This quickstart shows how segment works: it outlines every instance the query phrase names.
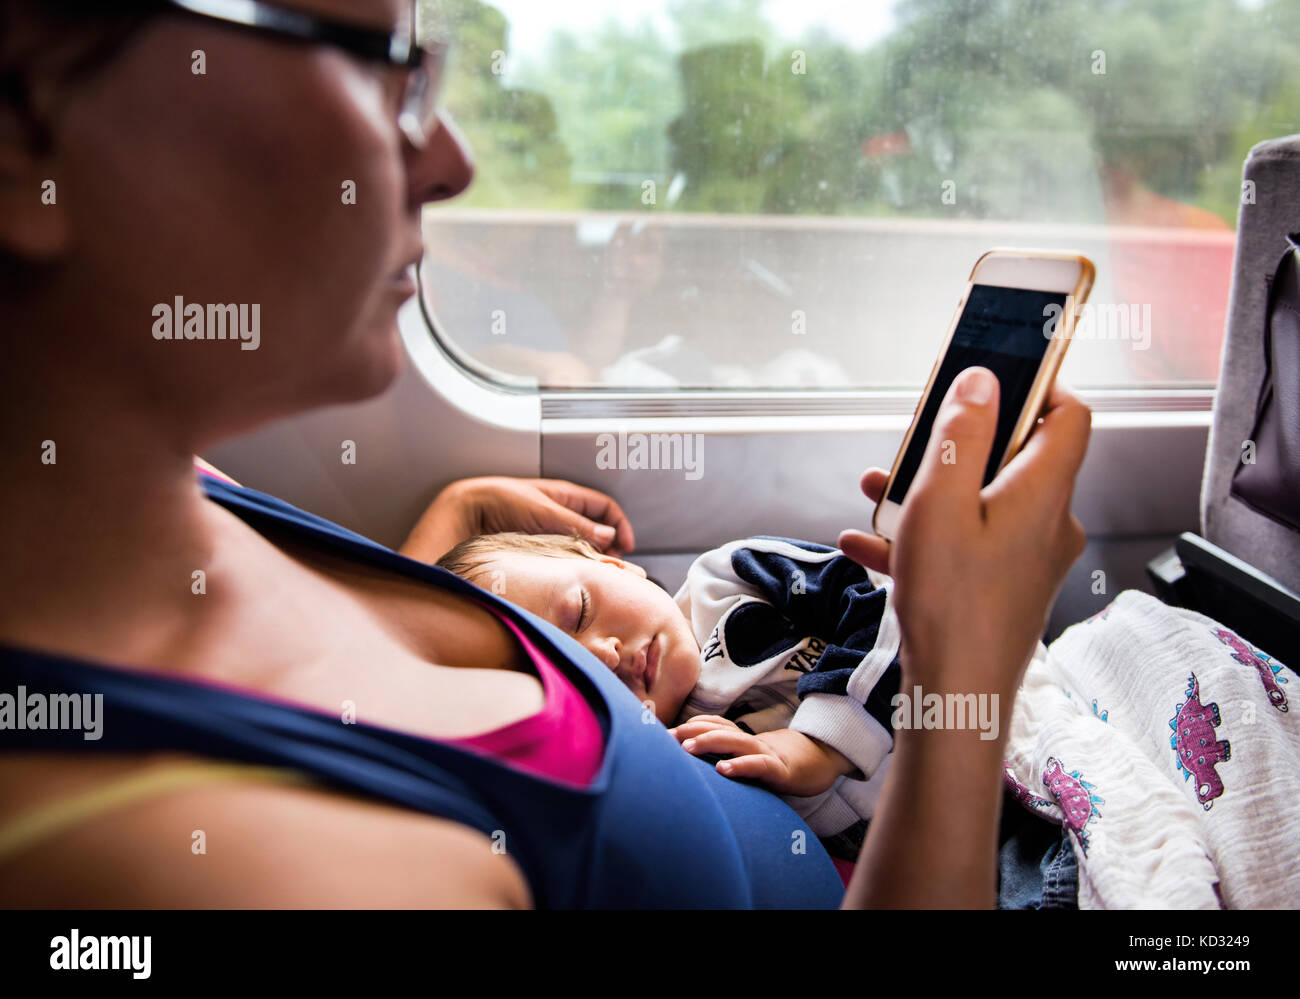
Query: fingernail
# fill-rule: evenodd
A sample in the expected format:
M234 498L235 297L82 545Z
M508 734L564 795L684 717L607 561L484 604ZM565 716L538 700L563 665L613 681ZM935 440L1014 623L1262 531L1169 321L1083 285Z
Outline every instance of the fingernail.
M695 739L687 739L682 745L685 750L690 751L693 747L695 743Z
M961 401L977 405L982 405L988 402L992 397L994 376L984 368L972 368L964 371L959 379L957 387L957 396Z
M607 525L597 525L593 531L599 541L603 544L609 544L613 539L616 533L614 527Z

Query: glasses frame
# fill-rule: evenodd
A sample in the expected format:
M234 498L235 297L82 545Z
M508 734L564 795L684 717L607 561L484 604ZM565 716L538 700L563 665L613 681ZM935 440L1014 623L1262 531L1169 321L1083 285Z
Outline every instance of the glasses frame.
M164 0L165 6L187 14L302 42L326 44L365 60L405 71L407 76L396 123L415 148L425 148L437 126L437 105L448 48L446 41L437 40L421 45L415 42L415 2L411 4L412 18L410 28L401 28L392 33L310 13L263 0Z

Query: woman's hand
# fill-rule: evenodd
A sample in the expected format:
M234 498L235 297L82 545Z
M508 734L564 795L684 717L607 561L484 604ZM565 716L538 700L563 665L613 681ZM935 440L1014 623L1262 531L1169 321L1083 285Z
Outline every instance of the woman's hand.
M1074 480L1085 453L1090 427L1090 411L1066 390L1055 387L1041 422L1025 446L987 487L981 488L997 421L998 383L986 369L959 375L939 412L924 459L904 504L893 544L857 531L844 532L839 544L849 558L894 578L894 599L902 631L903 692L919 685L926 694L993 694L1002 720L1000 739L983 741L982 733L970 728L903 729L896 732L892 761L844 905L848 907L989 908L996 903L998 823L1002 793L1002 757L1017 688L1066 571L1083 549L1086 535L1069 510ZM863 476L863 492L878 502L888 475L872 468Z
M529 479L495 476L458 480L444 489L421 517L400 551L409 557L433 563L462 540L481 534L503 532L578 534L602 552L618 555L634 549L635 541L631 525L618 503L604 493L562 480L537 478Z
M1075 478L1085 453L1090 431L1090 411L1060 385L1053 390L1045 414L1025 446L986 488L980 489L997 423L999 382L985 368L967 370L955 382L937 416L925 457L907 496L893 543L858 531L845 531L838 540L844 553L861 564L894 577L894 598L902 632L904 690L914 683L939 692L997 692L1008 707L1044 627L1048 613L1066 573L1083 550L1086 534L1069 511ZM869 469L862 478L863 493L878 503L888 476L883 469ZM966 393L987 382L987 398Z

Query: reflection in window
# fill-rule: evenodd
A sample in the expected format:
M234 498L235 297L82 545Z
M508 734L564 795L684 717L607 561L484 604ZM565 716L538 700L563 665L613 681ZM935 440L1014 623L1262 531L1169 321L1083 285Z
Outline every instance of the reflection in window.
M445 102L477 153L478 177L467 198L427 211L425 287L441 332L485 364L553 386L915 387L924 381L973 260L991 245L1081 249L1099 265L1092 334L1072 345L1064 376L1076 385L1119 386L1214 382L1225 315L1243 158L1256 141L1298 130L1300 74L1286 40L1300 36L1297 0L923 0L854 4L825 0L496 0L421 0L422 29L450 35L456 45Z

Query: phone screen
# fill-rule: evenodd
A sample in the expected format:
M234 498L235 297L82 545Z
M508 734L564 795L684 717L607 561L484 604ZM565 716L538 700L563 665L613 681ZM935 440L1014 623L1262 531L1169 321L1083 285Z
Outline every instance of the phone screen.
M1068 293L977 284L972 287L931 390L886 499L901 504L924 455L936 415L956 376L968 367L983 366L994 372L1001 386L997 430L983 481L986 486L994 477L1051 340L1044 332L1056 329L1054 318L1061 316Z

